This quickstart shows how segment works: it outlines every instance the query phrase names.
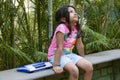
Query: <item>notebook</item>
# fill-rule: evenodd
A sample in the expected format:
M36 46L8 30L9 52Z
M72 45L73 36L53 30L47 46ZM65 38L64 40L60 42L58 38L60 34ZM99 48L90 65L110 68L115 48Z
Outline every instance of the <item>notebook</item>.
M49 62L37 62L39 63L35 63L22 66L17 68L16 70L19 72L31 73L34 72L41 70L43 70L47 69L52 68L52 64Z

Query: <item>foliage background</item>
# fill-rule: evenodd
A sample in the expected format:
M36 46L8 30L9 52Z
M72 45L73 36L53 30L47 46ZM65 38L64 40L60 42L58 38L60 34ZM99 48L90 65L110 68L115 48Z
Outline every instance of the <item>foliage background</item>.
M25 0L28 2L24 3L26 2L23 0L0 0L0 70L8 69L31 63L42 61L47 61L47 50L49 46L51 40L48 36L49 29L48 28L49 23L48 8L48 0ZM71 1L73 1L78 13L80 16L80 20L83 33L83 40L85 47L85 52L86 54L90 54L96 52L107 50L120 48L120 2L119 0L53 0L52 2L53 11L52 9L53 18L52 23L53 21L53 29L55 29L56 25L54 18L55 13L58 8L64 5L69 5ZM29 3L27 5L26 7L26 3Z

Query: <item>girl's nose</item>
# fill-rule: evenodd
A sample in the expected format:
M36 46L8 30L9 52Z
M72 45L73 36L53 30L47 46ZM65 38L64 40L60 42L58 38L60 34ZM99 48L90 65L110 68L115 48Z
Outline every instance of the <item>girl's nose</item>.
M74 14L77 15L76 11Z

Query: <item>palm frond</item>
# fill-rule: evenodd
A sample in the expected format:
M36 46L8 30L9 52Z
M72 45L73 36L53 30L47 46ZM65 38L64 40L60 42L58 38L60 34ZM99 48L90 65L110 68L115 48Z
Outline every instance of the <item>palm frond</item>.
M85 50L87 54L92 52L96 52L108 49L110 49L111 46L109 44L109 39L108 39L103 35L94 31L87 26L86 25L83 29L84 37L83 39L85 43Z
M117 39L113 38L109 40L110 42L111 47L112 45L111 49L120 49L120 39Z
M0 63L1 61L0 65L3 65L1 66L0 67L0 68L4 69L8 68L7 69L15 67L26 64L30 63L34 63L34 61L30 59L27 55L19 50L16 49L11 47L8 45L4 44L0 44L0 55L1 53L0 58Z
M86 47L86 53L90 53L103 51L109 49L110 49L110 45L108 40L100 39L101 40L92 41L89 43L87 43L85 49Z

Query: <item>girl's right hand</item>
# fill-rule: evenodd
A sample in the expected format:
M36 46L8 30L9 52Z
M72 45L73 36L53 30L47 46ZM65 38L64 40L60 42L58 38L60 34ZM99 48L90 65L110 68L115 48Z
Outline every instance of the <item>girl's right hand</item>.
M55 73L59 74L63 72L63 68L59 66L53 66L53 71L54 69Z

